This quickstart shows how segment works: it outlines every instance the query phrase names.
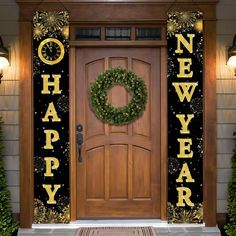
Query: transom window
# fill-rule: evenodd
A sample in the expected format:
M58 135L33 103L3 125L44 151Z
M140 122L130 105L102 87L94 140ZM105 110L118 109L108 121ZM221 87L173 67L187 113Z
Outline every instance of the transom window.
M160 40L164 38L163 29L164 28L162 25L154 26L134 26L126 25L124 26L74 26L71 35L71 39L77 41L137 41L148 41L146 40L152 41L156 41Z

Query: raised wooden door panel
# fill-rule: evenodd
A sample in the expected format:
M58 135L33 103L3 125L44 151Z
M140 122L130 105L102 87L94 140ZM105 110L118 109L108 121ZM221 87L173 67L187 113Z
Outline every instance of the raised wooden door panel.
M136 217L160 217L160 134L161 130L160 123L160 50L152 48L115 48L96 48L92 49L76 49L76 92L77 90L76 120L77 124L82 124L84 128L84 142L82 146L82 155L83 161L77 163L77 209L79 218L103 218ZM99 73L107 69L118 66L131 70L144 79L148 90L148 100L144 114L141 118L129 125L117 126L105 124L96 118L89 106L88 97L88 92L91 82L95 80ZM123 86L114 86L108 93L108 98L110 103L117 107L126 105L129 101L131 97Z

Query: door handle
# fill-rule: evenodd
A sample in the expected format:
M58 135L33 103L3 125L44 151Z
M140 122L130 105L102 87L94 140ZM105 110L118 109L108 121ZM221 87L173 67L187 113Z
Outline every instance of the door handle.
M83 135L82 130L83 132L83 127L80 123L78 126L77 124L77 139L78 155L78 161L81 162L82 162L82 157L81 150L83 142Z

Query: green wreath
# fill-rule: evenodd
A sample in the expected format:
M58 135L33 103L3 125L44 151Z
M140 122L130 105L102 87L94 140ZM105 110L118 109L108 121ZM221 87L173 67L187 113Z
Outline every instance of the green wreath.
M89 98L90 106L96 117L105 123L116 125L121 125L128 124L132 122L141 117L145 109L147 101L147 89L144 81L134 73L125 69L119 67L107 70L99 75L97 79L92 83L89 92ZM127 91L131 94L132 98L126 106L117 108L113 106L107 102L107 91L116 85L120 85L125 87Z

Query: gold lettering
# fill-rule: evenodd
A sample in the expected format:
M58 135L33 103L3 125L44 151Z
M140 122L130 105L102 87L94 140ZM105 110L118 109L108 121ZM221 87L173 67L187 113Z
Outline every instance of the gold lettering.
M45 157L44 159L46 163L46 173L44 173L45 178L46 177L50 177L54 176L54 173L53 175L52 170L56 170L59 166L59 160L57 158L53 157Z
M184 163L183 165L179 176L177 180L176 178L176 182L181 182L182 184L183 180L183 177L186 177L186 182L195 182L195 181L192 177L188 166L187 163Z
M192 65L192 59L190 58L177 58L177 59L179 63L179 74L177 74L177 77L180 78L192 78L193 74L193 71L190 70L190 66ZM190 72L188 73L185 72Z
M188 39L189 37L189 41L188 43L187 39L184 38L182 34L175 34L175 36L177 39L177 50L176 48L175 52L178 53L182 54L183 52L183 50L181 48L181 42L187 50L191 53L193 53L193 38L196 36L193 34L187 34Z
M47 200L48 205L49 204L55 204L57 203L54 198L56 193L59 188L61 188L61 185L59 184L54 185L54 189L52 192L52 185L48 184L50 185L43 184L42 187L43 185L43 189L44 187L49 197L49 200Z
M44 130L44 132L46 135L46 146L45 144L44 149L53 149L52 142L55 142L59 140L59 133L55 130Z
M43 94L51 94L51 92L49 90L49 86L52 86L54 88L52 92L52 94L61 94L62 90L58 89L60 88L60 81L61 75L57 74L58 75L52 74L52 78L54 78L54 81L52 82L49 81L50 75L48 74L42 74L41 76L43 79L43 90L40 92Z
M182 138L184 139L178 138L180 139L177 139L180 145L180 153L176 156L179 158L192 158L193 156L193 151L190 150L190 145L192 145L192 139L188 138ZM185 152L188 151L188 153Z
M184 114L177 114L176 116L179 120L182 126L181 130L180 131L181 134L190 134L190 131L188 130L188 126L190 122L192 119L193 117L194 119L194 114L189 114L187 115L187 119L185 119L186 115Z
M179 98L181 102L183 102L185 98L186 98L188 102L190 102L195 89L197 87L198 83L198 82L191 83L189 82L183 82L181 83L172 83L173 87L174 86Z
M54 105L52 101L51 104L50 102L46 113L43 119L41 120L44 122L49 122L49 116L52 116L52 122L60 122L61 120L58 116Z
M190 189L186 187L179 187L177 188L178 194L178 204L177 202L176 206L182 207L186 205L187 203L187 205L192 207L193 206L195 205L191 202L190 198L192 194L191 189Z

